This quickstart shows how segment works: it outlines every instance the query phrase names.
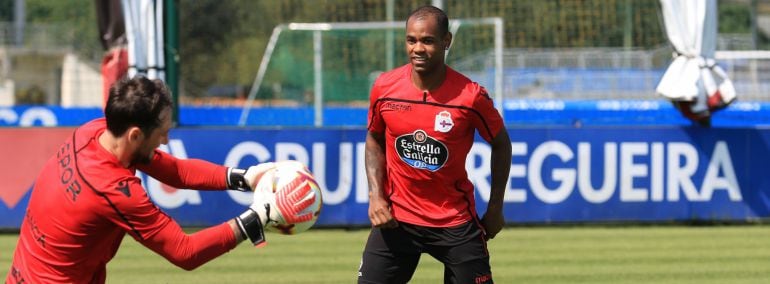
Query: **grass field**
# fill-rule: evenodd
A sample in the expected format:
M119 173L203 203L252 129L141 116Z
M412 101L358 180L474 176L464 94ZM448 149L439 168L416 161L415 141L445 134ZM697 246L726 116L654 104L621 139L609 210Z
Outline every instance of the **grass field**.
M716 226L694 227L683 226L637 227L507 227L489 245L492 256L493 273L496 283L770 283L770 226ZM108 265L108 283L355 283L362 248L369 230L325 230L315 229L300 235L292 236L268 235L268 247L256 249L244 243L229 253L206 264L194 271L183 271L127 237L117 255ZM442 283L442 265L424 254L411 283ZM5 275L9 266L17 235L0 235L0 267Z

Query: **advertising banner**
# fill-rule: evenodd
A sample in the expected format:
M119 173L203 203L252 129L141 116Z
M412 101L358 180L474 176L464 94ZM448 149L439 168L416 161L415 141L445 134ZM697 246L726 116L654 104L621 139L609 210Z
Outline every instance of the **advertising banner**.
M512 142L512 163L505 196L505 215L507 223L616 222L661 222L698 220L743 221L770 216L770 176L764 163L770 155L770 130L754 128L624 127L542 128L542 127L508 129ZM286 129L244 128L178 128L171 131L169 144L160 147L178 158L197 158L229 166L246 167L261 162L292 159L307 163L323 190L324 206L316 226L367 226L368 191L364 165L364 128L296 128ZM63 129L36 128L37 134L19 133L12 129L0 129L4 149L13 149L14 145L28 145L17 150L2 152L6 183L0 196L0 227L11 228L20 226L33 181L45 159L53 153L49 142L36 146L28 140L61 142ZM251 194L231 191L198 191L170 188L140 173L148 193L156 204L184 226L206 226L216 224L240 214L251 202ZM490 189L490 145L478 138L465 163L470 180L476 185L477 210L481 213L485 211ZM39 147L47 149L48 155L29 155Z
M555 100L511 99L503 102L503 115L507 126L512 127L537 125L542 127L559 126L577 127L590 126L613 126L626 127L649 126L688 126L693 124L666 100ZM103 115L101 108L93 107L24 106L0 107L0 127L77 126ZM244 124L251 127L283 126L288 127L315 127L315 109L311 106L295 106L289 107L271 106L263 106L250 110ZM712 117L712 127L748 128L770 124L770 103L758 102L736 102ZM179 126L238 126L244 109L233 106L192 106L184 105L179 107ZM322 126L327 127L366 127L368 107L364 106L325 106L322 111Z

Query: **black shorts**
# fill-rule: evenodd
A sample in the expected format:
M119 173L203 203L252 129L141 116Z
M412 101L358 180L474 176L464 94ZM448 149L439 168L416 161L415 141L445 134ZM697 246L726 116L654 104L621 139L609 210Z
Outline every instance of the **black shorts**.
M364 250L358 275L358 283L407 283L413 275L422 253L427 253L444 264L444 283L493 283L490 269L488 252L482 231L477 223L472 221L456 227L448 228L432 228L400 223L398 228L389 229L373 228L371 232Z

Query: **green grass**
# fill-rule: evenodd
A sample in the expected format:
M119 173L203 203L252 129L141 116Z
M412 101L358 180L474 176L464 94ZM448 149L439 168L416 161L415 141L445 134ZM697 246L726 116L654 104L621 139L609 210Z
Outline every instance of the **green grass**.
M697 227L675 226L646 227L517 227L507 228L489 243L493 272L496 283L768 283L770 279L770 226L717 226ZM355 283L362 249L369 230L323 230L315 229L300 235L288 236L268 234L268 246L260 249L252 248L244 242L233 251L190 272L177 268L131 239L126 238L116 257L108 265L108 283ZM442 283L442 266L428 255L424 255L411 283ZM0 235L0 269L7 273L17 235Z

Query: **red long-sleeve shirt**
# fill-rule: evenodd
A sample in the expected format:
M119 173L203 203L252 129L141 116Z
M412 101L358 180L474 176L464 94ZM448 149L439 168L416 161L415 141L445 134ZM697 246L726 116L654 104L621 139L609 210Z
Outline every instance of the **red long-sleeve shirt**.
M34 186L22 226L11 269L7 276L6 283L104 283L106 276L106 265L115 255L126 232L136 240L176 265L188 270L193 269L236 247L236 238L227 222L187 236L176 222L158 208L150 199L141 185L141 180L135 176L136 168L124 168L116 158L98 143L98 137L106 130L106 121L102 118L90 122L77 129L72 136L65 141L53 157L47 161ZM157 149L153 159L148 165L141 165L138 169L167 184L179 188L202 189L226 189L226 167L195 159L180 160Z

